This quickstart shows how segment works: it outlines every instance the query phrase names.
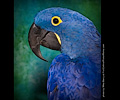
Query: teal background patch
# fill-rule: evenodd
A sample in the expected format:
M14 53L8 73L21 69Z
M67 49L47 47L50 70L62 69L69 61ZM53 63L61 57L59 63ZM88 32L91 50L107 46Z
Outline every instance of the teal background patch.
M55 56L56 56L61 53L58 51L51 50L47 48L41 46L41 51L44 58L50 62L46 62L41 60L33 54L29 46L28 41L28 34L30 27L34 20L35 15L40 11L47 8L52 7L59 7L68 8L75 11L79 12L91 20L95 25L100 33L101 33L101 0L14 0L14 100L47 100L47 75L49 68L50 65Z

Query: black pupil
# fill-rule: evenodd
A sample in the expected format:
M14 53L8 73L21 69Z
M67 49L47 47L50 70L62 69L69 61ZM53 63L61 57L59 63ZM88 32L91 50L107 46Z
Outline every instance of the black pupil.
M53 19L54 24L56 24L60 21L56 18Z

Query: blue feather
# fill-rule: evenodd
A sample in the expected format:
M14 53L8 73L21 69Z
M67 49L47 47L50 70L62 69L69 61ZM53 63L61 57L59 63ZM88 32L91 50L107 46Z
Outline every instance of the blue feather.
M91 69L97 67L92 61L86 58L82 58L80 57L74 60L71 60L70 57L62 53L63 54L58 55L53 61L51 65L49 70L49 74L50 74L48 78L48 87L47 86L48 91L49 93L49 91L54 94L55 98L57 94L58 100L61 100L60 98L69 98L66 100L87 100L100 100L101 92L101 82L100 80L101 74L96 71L98 70L93 70ZM51 87L55 87L53 86L57 84L57 91L52 91L48 88ZM54 85L53 79L54 80L56 80L57 78L57 82ZM52 100L57 100L53 98ZM92 66L90 69L89 66ZM52 85L51 83L52 81ZM62 92L64 93L61 93ZM51 96L50 97L51 99ZM62 99L63 100L65 99Z

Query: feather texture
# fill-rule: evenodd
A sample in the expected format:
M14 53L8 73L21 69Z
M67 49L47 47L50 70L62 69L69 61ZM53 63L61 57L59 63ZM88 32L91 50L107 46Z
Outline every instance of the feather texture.
M58 55L53 61L50 67L48 75L47 90L48 90L49 100L100 100L101 98L101 71L100 73L101 68L96 66L95 63L94 63L87 58L79 58L81 57L72 60L66 55L62 53L63 54Z

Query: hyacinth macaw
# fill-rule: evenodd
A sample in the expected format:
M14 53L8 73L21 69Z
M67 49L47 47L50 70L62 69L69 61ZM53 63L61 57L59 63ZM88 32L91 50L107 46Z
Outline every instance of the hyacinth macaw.
M47 60L43 58L40 49L40 45L44 46L51 49L61 51L61 54L54 58L50 66L48 74L47 87L48 100L101 100L101 36L94 25L93 22L81 14L75 11L66 8L54 7L53 8L49 8L41 11L35 16L34 21L29 31L29 35L28 38L30 47L36 56L45 61L47 61Z

